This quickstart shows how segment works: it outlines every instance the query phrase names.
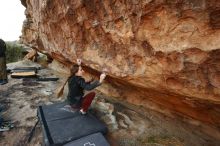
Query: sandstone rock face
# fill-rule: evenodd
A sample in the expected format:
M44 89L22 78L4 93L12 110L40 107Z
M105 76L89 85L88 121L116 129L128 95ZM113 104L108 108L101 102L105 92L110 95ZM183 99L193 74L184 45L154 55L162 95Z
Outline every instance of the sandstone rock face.
M22 4L26 7L26 20L23 26L23 34L20 40L24 43L30 45L37 50L48 54L55 59L67 65L75 62L76 58L82 58L87 71L97 76L101 72L103 67L107 67L109 71L107 81L108 82L99 89L105 93L138 105L146 107L180 119L202 127L210 135L220 140L220 29L220 1L216 0L127 0L123 1L117 0L26 0L22 0Z

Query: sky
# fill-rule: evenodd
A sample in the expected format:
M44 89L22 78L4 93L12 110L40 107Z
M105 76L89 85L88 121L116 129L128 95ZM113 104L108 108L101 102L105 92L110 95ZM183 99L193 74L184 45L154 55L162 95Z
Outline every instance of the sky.
M20 37L21 33L23 22L25 19L24 10L25 12L25 7L21 4L20 0L1 0L0 5L0 38L6 41L12 41L19 40L19 35Z

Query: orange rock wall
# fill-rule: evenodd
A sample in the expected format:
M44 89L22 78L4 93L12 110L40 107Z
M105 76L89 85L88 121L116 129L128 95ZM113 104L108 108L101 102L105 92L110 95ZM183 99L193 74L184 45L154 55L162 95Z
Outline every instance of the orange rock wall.
M102 86L101 90L105 93L134 104L143 106L191 123L198 126L202 126L208 134L220 139L220 29L220 1L216 0L61 0L21 0L23 5L26 6L26 21L24 22L21 41L40 51L48 54L63 63L68 65L75 62L76 58L82 58L87 70L91 73L97 74L101 72L103 67L107 67L109 71L109 76L107 79L107 84Z

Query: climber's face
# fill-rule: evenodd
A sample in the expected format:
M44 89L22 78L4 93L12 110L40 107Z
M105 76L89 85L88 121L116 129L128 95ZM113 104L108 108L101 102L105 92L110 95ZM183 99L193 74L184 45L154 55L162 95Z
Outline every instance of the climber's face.
M81 66L80 66L77 73L78 76L82 76L84 72L84 71Z

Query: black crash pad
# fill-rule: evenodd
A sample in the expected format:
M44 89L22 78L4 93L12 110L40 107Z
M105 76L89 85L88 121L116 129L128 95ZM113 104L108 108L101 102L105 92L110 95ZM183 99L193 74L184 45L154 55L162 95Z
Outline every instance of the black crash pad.
M16 67L12 69L11 72L23 72L34 71L36 74L37 72L40 68L41 67Z
M51 77L39 77L41 78L37 78L36 81L55 81L59 80L59 78Z
M38 115L40 119L43 129L44 137L44 141L46 146L51 146L53 145L60 146L67 143L78 139L92 134L100 132L104 134L107 132L107 127L94 116L93 115L89 113L86 115L82 115L78 112L73 112L67 111L63 109L66 104L65 102L61 103L53 104L51 105L39 106L38 111Z
M101 133L96 133L91 135L90 135L79 139L69 143L65 144L64 146L110 146L109 144Z
M66 104L67 106L67 103L66 102L62 102L60 103L53 104L41 106L38 109L38 113L39 115L39 111L41 108L43 112L43 116L44 116L46 121L48 122L57 120L64 119L72 118L78 114L78 113L69 112L64 110L63 110Z
M44 82L51 81L55 81L59 80L59 78L53 77L42 77L38 76L37 78L23 78L23 81L26 82Z

